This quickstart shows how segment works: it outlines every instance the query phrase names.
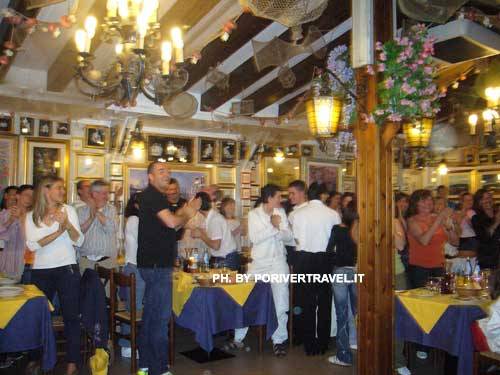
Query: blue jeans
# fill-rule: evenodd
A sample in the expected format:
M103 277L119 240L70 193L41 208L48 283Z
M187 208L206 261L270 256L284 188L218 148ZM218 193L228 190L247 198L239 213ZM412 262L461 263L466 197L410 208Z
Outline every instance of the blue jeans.
M149 368L149 375L159 375L168 371L168 327L172 312L172 268L139 268L139 271L145 283L144 306L143 311L142 326L140 330L138 341L139 351L139 368Z
M145 283L138 270L137 266L128 262L123 269L123 273L126 275L135 274L136 286L136 308L138 311L143 309L143 301L145 290ZM124 295L123 296L126 302L126 307L127 311L130 311L130 299L129 301L130 293L129 288L122 288L119 293ZM130 334L130 327L128 324L122 323L121 328L123 334ZM130 341L126 339L121 338L119 341L119 345L122 347L130 347Z
M357 307L356 291L356 287L354 283L343 283L333 282L333 290L334 300L337 318L337 338L336 342L337 350L337 358L341 361L352 365L353 359L349 344L349 312L348 314L349 302L351 307L352 315L355 316ZM353 280L354 276L354 269L349 267L338 267L334 269L333 274L345 274L347 280Z

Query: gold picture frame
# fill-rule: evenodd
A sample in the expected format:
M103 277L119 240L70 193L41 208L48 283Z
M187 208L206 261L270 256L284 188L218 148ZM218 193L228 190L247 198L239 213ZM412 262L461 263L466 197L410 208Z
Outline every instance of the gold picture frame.
M69 142L64 140L58 140L33 137L29 137L25 139L24 148L24 156L25 154L24 165L25 174L24 181L28 184L36 184L42 176L51 174L63 178L67 183L69 180Z
M286 191L289 185L292 181L300 179L300 158L286 158L281 162L275 161L273 157L263 157L262 160L262 185L271 184L277 185L281 191Z
M234 185L236 181L236 168L226 167L217 167L216 172L216 183L222 185Z
M111 163L110 166L110 176L115 177L119 177L123 176L123 164L119 163Z
M105 154L77 153L75 159L75 163L76 179L103 179L105 176Z
M14 135L10 135L2 134L0 138L0 191L3 191L4 188L8 186L17 184L18 158L18 137Z
M203 137L198 139L198 150L197 154L198 158L198 163L205 164L216 164L218 160L219 142L217 139L211 138L205 138Z
M85 128L84 142L85 140L84 148L91 148L104 150L108 148L109 142L109 136L110 132L108 127L101 126L87 125Z
M320 183L324 183L329 191L338 191L343 184L342 168L343 169L342 164L334 163L321 159L305 159L302 164L304 180L309 187L313 182Z

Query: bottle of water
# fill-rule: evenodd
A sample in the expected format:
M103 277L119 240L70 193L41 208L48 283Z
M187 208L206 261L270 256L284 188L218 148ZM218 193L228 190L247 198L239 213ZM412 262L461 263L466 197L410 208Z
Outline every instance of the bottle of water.
M473 270L472 265L470 259L470 257L467 257L466 262L466 276L472 276Z
M203 260L204 265L206 270L208 271L209 269L209 265L210 255L208 250L205 250Z

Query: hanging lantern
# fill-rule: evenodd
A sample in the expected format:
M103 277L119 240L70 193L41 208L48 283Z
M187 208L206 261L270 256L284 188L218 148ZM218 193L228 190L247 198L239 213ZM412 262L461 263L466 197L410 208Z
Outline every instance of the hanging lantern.
M142 124L139 122L137 122L135 130L131 132L131 136L130 147L132 150L144 150L145 148L145 142L144 137L142 133Z
M318 138L328 138L333 136L337 132L341 117L343 102L341 98L333 96L313 96L306 101L306 110L310 131L312 135Z
M422 118L421 120L417 120L413 122L408 122L403 124L403 129L406 139L407 147L416 148L424 148L428 146L432 131L433 124L434 118Z

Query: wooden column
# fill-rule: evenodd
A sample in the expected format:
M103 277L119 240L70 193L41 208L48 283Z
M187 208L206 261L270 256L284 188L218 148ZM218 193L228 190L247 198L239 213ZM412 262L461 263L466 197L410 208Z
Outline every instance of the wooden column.
M354 135L357 141L357 181L358 207L360 216L358 262L358 272L366 274L362 284L358 284L358 354L357 359L358 375L387 375L392 373L393 361L393 257L392 230L392 140L398 129L398 124L390 124L379 126L373 123L364 123L360 121L355 127ZM374 41L384 41L392 37L392 0L374 0ZM363 93L362 99L365 108L370 112L377 102L376 88L377 78L366 74L366 68L359 68L356 73L357 82Z

